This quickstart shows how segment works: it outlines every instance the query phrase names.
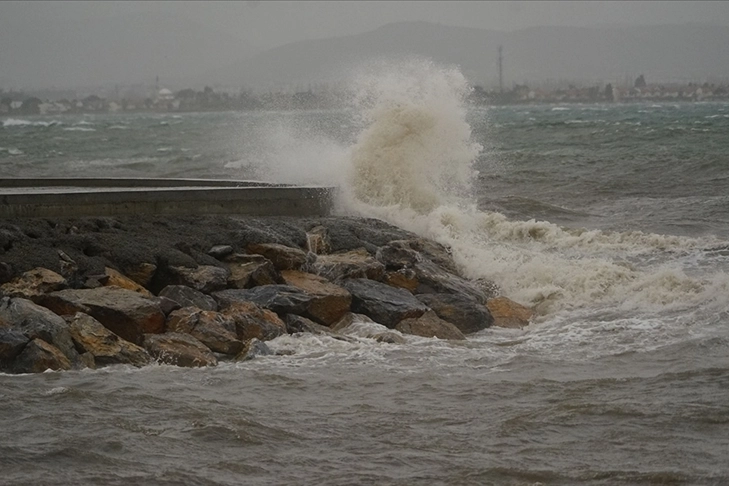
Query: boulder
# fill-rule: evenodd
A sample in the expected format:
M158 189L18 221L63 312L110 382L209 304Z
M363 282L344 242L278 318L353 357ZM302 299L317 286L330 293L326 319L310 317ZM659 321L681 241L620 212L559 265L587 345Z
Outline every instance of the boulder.
M395 288L382 283L366 279L351 279L343 282L343 286L352 294L352 311L367 315L375 321L389 328L393 328L402 320L408 318L419 317L427 311L427 307L406 290Z
M235 302L251 302L282 315L290 313L304 315L313 297L296 287L287 285L264 285L245 290L243 289L229 289L213 293L213 296L221 309L225 309Z
M301 290L312 297L306 309L306 314L321 324L328 326L334 323L350 310L352 295L345 289L332 283L320 276L293 270L288 270L281 273L285 283Z
M159 297L164 297L177 303L181 307L195 307L202 310L209 311L217 311L217 304L213 298L194 289L183 285L170 285L159 291Z
M246 255L236 254L226 259L225 262L230 273L228 280L228 287L233 288L244 289L262 285L270 285L284 283L281 277L271 261L260 255Z
M256 338L264 341L273 339L286 333L287 329L285 323L272 311L261 307L252 302L233 302L224 309L223 314L232 320L235 326L235 331L238 338L243 342Z
M208 250L207 255L211 256L219 260L223 260L226 257L230 255L234 252L234 248L229 245L215 245Z
M382 263L389 270L398 270L403 268L410 267L419 262L423 261L424 257L408 245L408 241L399 240L391 242L379 248L376 253L376 259Z
M253 338L246 342L241 352L235 359L237 361L246 361L261 356L268 356L276 354L264 343L255 338Z
M405 268L395 271L389 271L384 274L382 281L388 285L399 288L402 288L412 293L416 290L419 284L415 273L412 269Z
M171 332L163 334L145 334L143 341L144 347L153 358L162 363L184 367L198 367L213 366L217 365L217 360L215 356L206 346L189 334Z
M16 278L0 286L0 293L7 296L24 298L29 299L34 296L67 288L68 284L65 278L57 273L42 267L37 267L22 274Z
M168 317L166 326L168 332L174 332L190 334L201 342L212 351L228 355L236 355L241 351L243 344L236 336L236 326L233 320L226 315L213 311L206 311L191 307L185 307L171 313Z
M182 266L173 266L168 268L168 285L184 285L204 293L208 294L217 290L225 289L227 286L227 280L230 272L225 268L208 265L202 265L195 268L190 268Z
M468 334L480 331L491 326L493 322L493 318L488 310L484 305L473 299L464 295L452 294L422 294L417 296L418 300L433 310L437 315L440 318L455 325L463 334Z
M379 280L383 275L385 271L384 265L371 256L365 249L357 249L345 253L341 253L326 255L322 255L318 257L312 268L313 272L331 281L337 281L345 279L358 278L365 278L375 280Z
M454 325L442 319L433 311L429 311L418 318L410 318L402 321L394 328L404 334L414 335L429 338L436 338L446 340L462 340L466 339L462 332Z
M161 309L165 316L169 315L169 314L175 310L184 307L177 302L164 296L159 296L158 301Z
M23 334L28 340L39 339L59 349L72 365L81 367L79 355L75 348L66 323L62 318L49 310L26 299L5 297L0 300L0 319L10 325L9 329Z
M329 239L327 229L323 226L319 225L311 229L306 233L307 239L307 250L317 255L327 254L331 252L331 242Z
M69 289L38 296L34 299L37 303L60 315L71 315L80 312L90 315L96 319L107 328L122 338L136 344L141 344L145 333L161 333L164 329L165 316L161 309L157 299L151 299L133 291L114 287L102 287L95 289L81 289L77 290Z
M13 363L13 371L17 373L40 373L50 369L55 371L62 370L70 370L72 366L68 358L59 349L39 338L35 338L27 344Z
M153 297L153 294L145 288L116 270L106 267L105 270L105 274L109 278L102 284L105 286L113 286L133 291L147 297Z
M378 247L385 245L391 241L396 240L418 238L415 234L404 230L378 219L355 217L332 217L328 218L318 218L316 224L309 227L320 225L326 227L326 231L332 252L344 252L364 247L369 253L374 254Z
M128 364L139 367L149 364L152 358L144 349L130 342L124 340L106 328L94 318L84 313L78 313L67 317L69 331L78 350L82 353L88 353L93 356L93 363L102 365L113 364Z
M418 294L443 293L457 294L467 296L483 304L486 302L486 297L481 289L475 284L456 275L445 270L429 260L425 260L415 263L412 267L419 285L413 293Z
M0 367L3 362L9 362L19 355L23 349L30 340L26 335L19 331L0 327Z
M150 286L153 278L157 269L157 265L151 263L143 262L144 263L135 264L127 268L124 268L124 274L132 280L145 288Z
M300 249L273 243L260 243L258 244L251 244L247 246L248 252L261 255L272 262L276 270L297 270L302 268L307 262L307 253Z
M329 335L332 334L331 329L325 326L318 324L311 320L304 317L293 314L287 314L284 319L286 326L287 333L293 334L298 333L325 334Z
M530 309L511 300L505 297L497 297L487 301L486 306L490 312L494 319L493 326L508 328L522 328L528 325L534 314Z

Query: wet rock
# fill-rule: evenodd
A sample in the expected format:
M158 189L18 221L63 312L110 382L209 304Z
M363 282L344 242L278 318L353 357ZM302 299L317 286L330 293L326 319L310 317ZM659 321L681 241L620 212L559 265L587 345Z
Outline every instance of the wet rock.
M225 309L235 302L252 302L262 307L282 315L291 313L300 315L305 313L313 297L296 287L285 285L264 285L245 290L243 289L229 289L213 293L213 296L218 303L220 309Z
M408 318L419 317L427 311L427 307L406 290L395 288L382 283L366 279L350 279L341 283L352 295L352 311L367 315L375 321L389 328L394 328L399 321Z
M326 228L332 252L346 252L360 248L364 248L371 254L375 254L378 247L385 245L391 241L418 238L415 234L403 230L381 220L372 218L346 217L332 217L330 218L319 218L316 223Z
M401 336L393 332L381 332L383 333L378 333L370 335L369 337L381 343L392 344L405 344L406 340Z
M70 363L76 366L81 366L79 355L75 348L66 323L62 318L49 310L26 299L5 297L0 300L0 319L9 325L9 329L23 334L28 340L40 339L60 350Z
M183 285L170 285L159 291L159 296L169 299L177 303L181 307L195 307L202 310L209 311L217 311L217 304L213 298L194 289Z
M474 285L483 293L487 300L498 297L500 295L501 291L500 287L494 282L490 280L484 278L480 278L472 281L473 285Z
M225 260L226 264L230 273L228 280L228 288L244 289L264 285L283 284L283 280L271 261L261 255L247 255L235 254Z
M463 295L449 294L423 294L416 296L420 301L429 307L436 313L438 317L453 324L464 334L474 333L489 327L493 324L493 318L487 308L482 304L473 299Z
M317 255L327 254L331 252L331 242L329 238L327 229L323 226L317 226L307 231L307 249L311 252Z
M418 252L414 250L408 245L408 241L392 241L386 245L379 248L376 253L376 259L382 263L388 270L398 270L403 268L410 267L419 262L423 261L424 257Z
M124 340L106 328L94 318L86 314L77 313L67 317L69 331L78 350L82 353L87 353L93 357L92 368L96 365L121 364L128 364L139 367L151 363L151 357L143 348L132 343Z
M193 307L185 307L171 313L167 318L167 331L189 334L196 338L212 351L228 355L236 355L241 351L243 344L236 336L236 326L233 320L227 316L217 312L200 310Z
M384 275L385 269L384 265L371 256L365 249L357 249L345 253L341 253L319 256L312 267L312 272L331 281L338 281L346 279L359 278L365 278L375 280L379 280Z
M195 268L191 268L180 266L168 267L169 276L168 285L184 285L204 293L209 294L217 290L225 289L227 286L227 280L230 272L225 268L207 265L202 265Z
M307 255L303 250L274 243L249 244L247 249L250 253L262 255L273 263L275 269L279 271L286 270L300 270L307 262Z
M215 356L206 346L189 334L171 332L163 334L148 334L144 335L143 346L153 358L162 363L184 367L198 367L213 366L217 365L217 360Z
M216 245L208 250L207 254L219 260L222 260L229 255L233 254L234 250L232 246L228 245Z
M393 287L402 288L412 293L416 290L419 284L415 273L412 269L405 268L395 271L390 271L385 273L382 279L383 282Z
M331 326L330 330L334 332L345 332L348 328L354 324L359 323L364 323L377 324L371 318L363 314L359 314L350 312L345 315L333 325Z
M144 333L161 333L164 329L165 316L161 309L158 301L141 295L133 291L112 287L103 287L96 289L70 289L37 296L34 300L39 304L49 309L59 315L71 315L80 312L90 315L96 319L107 328L122 338L135 344L141 344Z
M287 333L286 324L272 311L261 307L252 302L233 302L224 309L223 314L231 319L235 326L235 331L238 338L244 342L249 340L255 338L265 341L273 339Z
M59 274L45 268L37 267L24 273L7 283L0 286L0 293L13 297L19 297L29 299L34 296L67 288L68 284L65 278Z
M153 297L153 294L145 288L116 270L106 267L105 270L105 274L109 278L102 284L106 286L113 286L133 291L147 297Z
M418 285L414 293L417 294L445 293L465 295L477 301L483 305L486 301L486 297L481 289L475 284L443 269L434 263L428 260L424 260L413 265L412 267L418 281Z
M2 369L2 363L11 361L19 354L30 340L26 335L21 332L11 329L0 327L0 369Z
M409 334L429 338L435 338L447 340L462 340L466 339L462 332L454 325L442 319L433 311L429 311L418 318L410 318L402 321L394 328L404 334Z
M156 271L158 267L154 263L143 262L141 263L135 264L123 269L125 274L126 275L135 282L146 288L150 286Z
M515 302L505 297L497 297L487 301L486 306L490 312L494 319L493 326L508 328L522 328L528 325L534 314L530 309Z
M331 329L315 322L307 318L293 314L287 314L284 319L286 326L287 332L291 334L300 333L323 334L331 334Z
M245 361L253 359L260 356L270 356L275 354L265 343L255 338L253 338L245 343L244 347L240 353L235 359L237 361Z
M286 284L300 289L312 297L306 309L307 315L320 323L328 326L334 323L350 310L352 299L351 294L344 288L330 282L321 276L292 270L282 271L282 276Z
M165 316L169 315L169 314L175 310L184 307L177 302L164 296L158 296L158 300L160 308Z
M47 370L70 370L72 366L69 360L59 349L39 338L35 338L26 345L23 350L13 363L12 369L16 373L41 373Z

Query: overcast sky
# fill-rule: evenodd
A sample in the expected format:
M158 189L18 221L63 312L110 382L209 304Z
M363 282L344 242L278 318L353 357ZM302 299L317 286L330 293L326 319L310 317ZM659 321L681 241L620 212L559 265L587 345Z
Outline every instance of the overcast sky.
M390 22L422 20L450 25L502 30L513 30L540 25L592 26L622 24L629 25L697 22L729 25L729 2L671 1L516 1L498 2L476 1L467 2L447 1L298 1L291 2L258 1L236 2L182 2L86 1L40 2L0 2L0 27L8 23L19 25L31 32L52 23L82 18L96 19L123 14L146 12L166 12L172 15L184 15L216 29L245 40L257 49L264 49L298 40L336 36L368 31Z

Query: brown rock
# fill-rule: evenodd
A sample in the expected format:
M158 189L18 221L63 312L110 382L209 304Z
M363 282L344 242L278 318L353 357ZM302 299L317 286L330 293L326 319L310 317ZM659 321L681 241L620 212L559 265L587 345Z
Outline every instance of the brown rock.
M222 313L232 319L236 328L236 334L239 339L244 342L254 338L264 341L273 339L287 332L285 323L273 312L267 309L260 307L252 302L232 302Z
M352 311L367 315L375 321L389 328L393 328L402 320L408 318L419 317L427 311L427 307L406 290L392 287L382 283L367 279L348 279L341 284L352 294Z
M151 283L158 266L151 263L141 263L132 267L124 269L124 273L133 281L144 287L148 287Z
M68 287L66 279L59 274L50 270L41 267L37 267L24 273L11 281L0 286L0 292L8 296L15 297L20 297L28 299L37 295L64 289Z
M65 355L56 347L38 338L36 338L27 344L23 350L13 363L13 371L17 373L40 373L49 370L71 370L71 363Z
M235 359L235 361L245 361L250 360L256 357L273 355L274 353L265 343L255 338L254 338L246 342L241 352Z
M497 297L487 301L486 305L494 319L494 326L509 328L521 328L527 326L534 314L532 310L513 301L505 297Z
M114 286L136 292L146 297L153 297L153 294L145 288L119 272L111 268L107 267L105 269L105 274L109 277L103 285L108 286Z
M359 249L341 253L319 256L313 266L313 270L316 274L326 278L331 281L336 281L344 279L359 278L366 278L374 280L380 280L384 274L385 270L384 265L371 256L365 249Z
M167 320L167 331L185 333L193 336L213 351L228 355L237 355L241 350L243 345L241 341L237 339L235 322L231 318L215 311L205 311L192 307L187 307L171 312Z
M262 255L271 261L277 270L296 270L301 269L303 265L307 263L307 255L303 250L274 243L249 244L247 250L251 253Z
M337 321L351 309L352 295L345 289L332 283L320 276L293 270L288 270L281 273L285 283L298 288L313 297L307 307L307 313L310 317L323 324L329 326Z
M239 289L247 289L255 286L279 284L284 282L271 261L260 255L244 255L236 254L226 259L226 264L229 270L230 274L228 278L228 287Z
M179 304L178 308L185 307L197 307L198 309L210 311L217 311L217 304L213 298L187 286L181 285L170 285L159 291L159 297L163 297L171 300ZM171 309L171 311L177 309Z
M83 352L92 355L94 364L129 364L139 367L146 365L151 361L149 354L142 348L121 338L107 329L91 316L81 313L77 313L67 318L70 333L77 347Z
M487 308L475 300L467 296L456 294L423 294L416 296L420 301L429 307L436 313L438 317L453 324L464 334L474 333L489 327L493 322L493 318Z
M195 268L191 268L179 266L174 266L169 268L169 274L170 280L167 284L185 285L201 292L208 294L226 288L229 271L225 268L207 265L202 265Z
M213 297L217 302L220 309L225 309L235 302L252 302L265 308L282 315L290 313L301 315L305 313L313 297L302 290L296 287L288 285L265 285L247 289L229 289L213 293Z
M154 358L160 362L183 367L198 367L213 366L217 365L217 360L215 356L206 346L189 334L171 332L163 334L148 334L144 335L143 344L148 353Z
M323 226L316 226L307 232L307 247L310 252L319 255L326 254L331 252L331 242L329 238L327 229Z
M404 289L410 292L414 292L417 288L419 284L414 270L404 268L399 270L386 272L383 277L382 281L391 286Z
M466 339L459 329L454 325L438 317L434 311L429 311L419 318L404 319L394 328L404 334L408 334L430 338L434 337L439 339L450 340L462 340Z
M136 344L141 344L144 333L161 333L164 329L165 317L157 300L145 297L138 293L128 290L115 287L103 287L95 289L64 290L38 296L34 298L37 303L60 315L71 315L80 312L91 315L107 328L122 338Z

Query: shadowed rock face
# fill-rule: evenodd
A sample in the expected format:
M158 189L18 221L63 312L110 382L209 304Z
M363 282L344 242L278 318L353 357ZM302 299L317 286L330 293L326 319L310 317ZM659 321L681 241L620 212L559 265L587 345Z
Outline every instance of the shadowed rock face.
M156 334L148 334L144 336L143 345L152 357L162 363L185 367L198 367L213 366L217 365L217 359L209 349L198 340L188 334L174 333Z
M235 302L251 302L282 315L290 313L299 314L303 314L306 310L313 297L296 287L285 285L264 285L248 290L231 289L212 293L221 309L225 309Z
M366 279L352 279L343 282L342 286L352 294L352 311L366 315L375 321L390 328L394 328L401 320L408 318L419 317L427 311L427 307L406 290L395 288L382 283Z
M243 343L254 338L264 341L273 339L286 333L287 329L285 324L273 311L263 308L252 302L233 302L224 309L223 314L232 320L235 327L236 334Z
M13 371L17 373L40 373L49 370L71 370L71 363L65 355L56 347L38 338L36 338L27 344L23 350L13 363Z
M150 363L151 357L144 349L130 342L124 340L107 329L91 316L81 313L77 313L67 318L70 333L77 348L86 353L90 353L94 358L94 362L101 365L108 364L129 364L140 367Z
M235 355L242 349L242 343L237 337L235 331L235 324L233 320L223 314L212 311L205 311L191 307L186 307L172 312L168 317L166 326L168 331L189 334L197 339L211 350L222 354Z
M179 304L180 307L195 307L202 310L213 311L217 311L217 304L213 298L187 286L179 285L170 285L161 290L159 294L160 297L165 297Z
M493 324L493 318L487 308L475 300L463 295L451 294L423 294L417 296L417 299L429 307L436 313L439 318L444 320L453 324L464 334L474 333L487 328Z

